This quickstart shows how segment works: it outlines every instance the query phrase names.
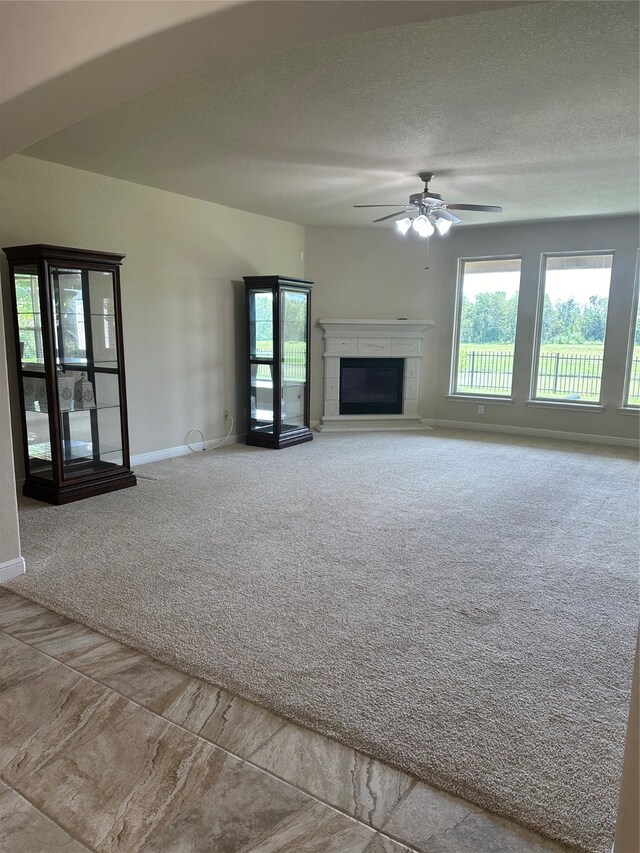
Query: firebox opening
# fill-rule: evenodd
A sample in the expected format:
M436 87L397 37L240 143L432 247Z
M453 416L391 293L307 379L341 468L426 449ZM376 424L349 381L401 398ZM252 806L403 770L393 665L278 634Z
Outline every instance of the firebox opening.
M347 415L362 414L402 414L404 359L400 358L341 358L340 363L340 382L339 413Z

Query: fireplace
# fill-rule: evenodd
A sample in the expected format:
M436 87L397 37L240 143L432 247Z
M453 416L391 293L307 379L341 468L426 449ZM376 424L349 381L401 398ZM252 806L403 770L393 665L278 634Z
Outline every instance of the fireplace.
M420 369L423 358L423 338L425 331L434 324L428 321L399 318L386 320L318 320L324 334L324 412L316 428L321 431L368 430L427 430L431 428L422 418L419 412Z
M339 415L402 414L404 359L396 358L340 358L340 382Z

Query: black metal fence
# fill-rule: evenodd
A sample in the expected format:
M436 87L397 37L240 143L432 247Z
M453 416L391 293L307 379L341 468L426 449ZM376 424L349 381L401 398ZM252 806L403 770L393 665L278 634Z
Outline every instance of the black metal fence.
M458 364L457 389L458 393L466 391L476 393L480 391L492 394L510 394L511 388L513 365L513 353L505 352L477 351L460 351Z
M575 354L564 354L557 353L541 353L539 361L537 387L537 396L544 396L580 399L598 399L600 392L600 383L602 371L602 357L597 355Z
M593 400L599 399L603 360L601 355L544 352L540 353L536 392L537 396L555 398ZM460 352L457 379L457 392L497 394L510 394L511 390L513 367L513 353L506 352L466 350ZM631 365L628 400L635 406L640 402L640 358L634 358Z
M306 353L304 349L285 349L285 355L282 364L282 376L283 380L304 381L306 377ZM259 365L257 373L257 379L271 380L271 365ZM256 351L256 358L273 359L273 352L270 350Z

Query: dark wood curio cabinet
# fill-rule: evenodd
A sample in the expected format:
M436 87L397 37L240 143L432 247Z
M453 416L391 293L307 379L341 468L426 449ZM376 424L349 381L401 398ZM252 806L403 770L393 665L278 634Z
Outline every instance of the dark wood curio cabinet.
M24 495L58 505L137 484L130 470L120 296L119 271L124 255L45 245L31 245L5 248L10 270L26 473Z
M246 291L247 358L247 444L277 449L313 440L310 428L310 361L309 357L311 281L280 276L252 276L244 278Z

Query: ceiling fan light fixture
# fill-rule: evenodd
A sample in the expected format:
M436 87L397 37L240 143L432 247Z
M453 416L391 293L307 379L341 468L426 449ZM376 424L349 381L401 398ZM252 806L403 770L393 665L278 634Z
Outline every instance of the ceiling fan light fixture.
M414 219L412 223L412 227L420 237L429 237L434 233L435 229L433 225L425 215L421 214Z
M445 236L453 225L452 221L444 218L438 217L435 223L435 226L440 236Z
M370 208L391 207L396 210L373 221L377 223L403 216L401 220L396 220L396 227L399 233L406 235L411 227L420 237L425 238L429 237L435 233L443 237L448 233L452 226L462 222L461 218L450 211L455 210L473 211L484 213L502 213L502 207L497 205L454 203L449 202L437 193L431 191L428 185L434 176L433 172L422 172L418 175L424 183L424 191L409 195L409 204L403 207L398 204L378 204L354 205L358 208ZM404 216L405 212L409 212L409 216Z

